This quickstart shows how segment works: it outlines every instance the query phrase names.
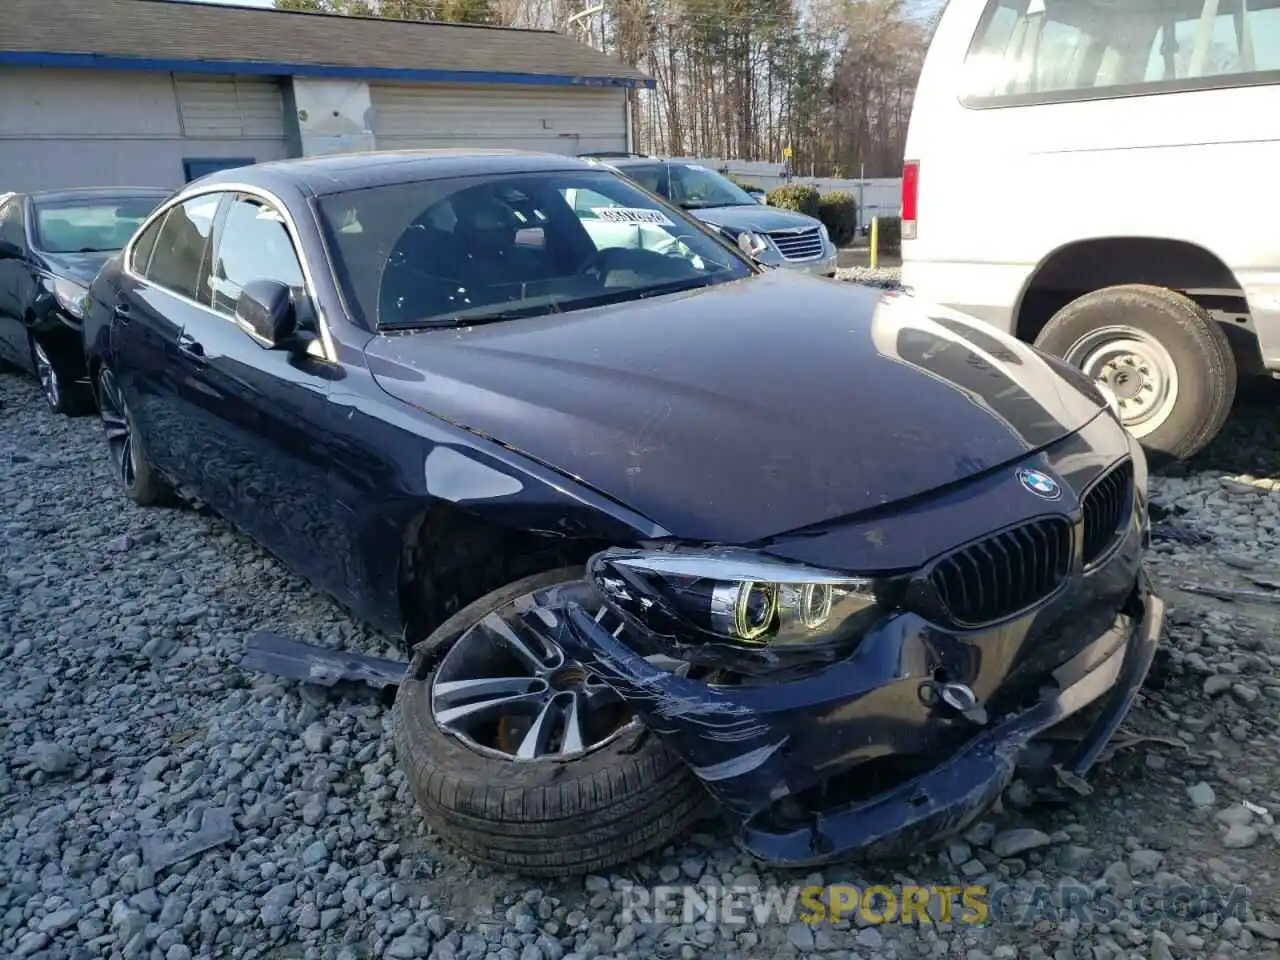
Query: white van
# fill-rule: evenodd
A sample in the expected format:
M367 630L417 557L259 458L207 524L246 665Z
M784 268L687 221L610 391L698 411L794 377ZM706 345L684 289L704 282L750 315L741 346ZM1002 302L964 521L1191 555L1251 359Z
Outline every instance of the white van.
M1239 375L1280 375L1280 0L949 0L927 54L910 120L903 183L903 282L923 298L969 313L1059 356L1111 387L1131 430L1154 455L1183 459L1211 441L1229 412Z

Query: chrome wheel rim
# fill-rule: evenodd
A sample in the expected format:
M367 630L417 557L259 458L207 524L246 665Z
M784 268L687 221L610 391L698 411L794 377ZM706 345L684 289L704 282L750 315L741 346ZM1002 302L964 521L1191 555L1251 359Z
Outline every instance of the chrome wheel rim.
M431 710L437 726L475 751L513 762L561 761L579 758L603 747L639 723L624 702L601 678L568 657L553 637L564 625L560 612L563 602L560 588L550 587L518 597L466 629L443 657L430 687ZM595 619L603 621L607 613L601 608Z
M60 386L57 372L51 360L43 346L37 341L33 341L33 352L37 374L43 393L50 407L56 410L60 403Z
M1110 389L1116 395L1123 424L1137 439L1148 436L1166 422L1176 406L1179 393L1179 381L1177 367L1167 349L1151 334L1129 326L1117 325L1098 328L1081 338L1066 351L1064 359Z
M112 373L104 369L100 376L100 416L103 426L109 453L118 478L126 488L132 488L137 474L136 456L127 408L123 395Z

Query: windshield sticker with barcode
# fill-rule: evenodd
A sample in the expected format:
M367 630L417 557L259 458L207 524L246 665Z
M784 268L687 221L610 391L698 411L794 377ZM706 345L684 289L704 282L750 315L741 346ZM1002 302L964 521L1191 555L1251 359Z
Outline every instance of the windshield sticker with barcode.
M664 226L675 226L674 222L670 219L660 210L644 208L612 207L598 207L591 210L600 219L613 222L624 223L653 224Z

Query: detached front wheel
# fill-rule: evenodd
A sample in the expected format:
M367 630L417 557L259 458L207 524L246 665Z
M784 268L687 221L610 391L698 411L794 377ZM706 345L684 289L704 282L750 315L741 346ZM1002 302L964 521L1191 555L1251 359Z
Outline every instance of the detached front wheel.
M1142 285L1124 285L1097 290L1071 302L1054 316L1037 337L1034 345L1059 357L1110 388L1118 398L1122 422L1156 461L1186 459L1203 450L1219 432L1230 411L1236 391L1237 370L1229 342L1215 319L1191 299L1165 288Z
M567 657L555 640L561 591L580 588L584 571L573 567L527 577L491 593L455 614L418 646L396 699L395 750L427 825L472 860L526 875L564 876L606 869L669 843L709 812L706 791L678 758L647 733L619 696L600 679Z

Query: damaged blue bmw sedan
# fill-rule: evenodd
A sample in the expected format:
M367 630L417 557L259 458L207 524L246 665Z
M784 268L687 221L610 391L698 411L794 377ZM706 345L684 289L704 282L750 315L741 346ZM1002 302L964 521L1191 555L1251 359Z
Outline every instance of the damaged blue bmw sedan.
M1082 782L1138 693L1158 645L1164 610L1142 571L1148 531L1146 462L1102 386L1014 339L913 297L762 268L720 235L614 173L572 158L522 153L443 152L352 155L264 164L203 177L161 205L92 286L83 330L110 461L125 492L142 505L180 497L208 505L371 625L403 637L409 662L396 697L396 750L429 826L475 860L530 874L562 875L606 868L667 844L708 814L723 813L743 848L770 864L797 865L912 850L963 828L993 803L1016 772L1047 792Z

